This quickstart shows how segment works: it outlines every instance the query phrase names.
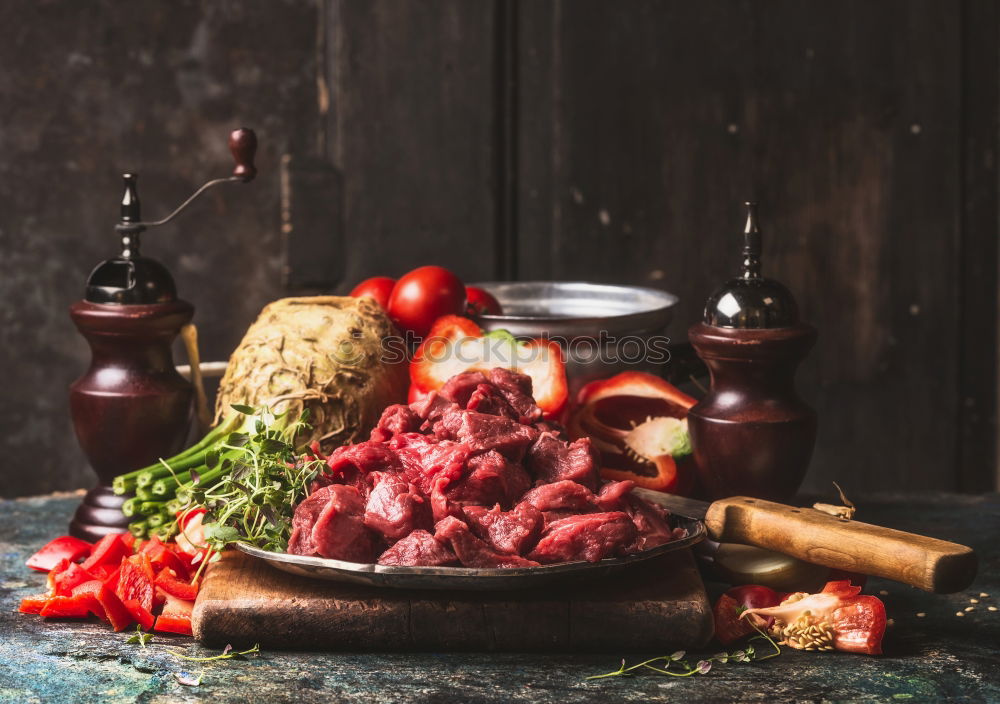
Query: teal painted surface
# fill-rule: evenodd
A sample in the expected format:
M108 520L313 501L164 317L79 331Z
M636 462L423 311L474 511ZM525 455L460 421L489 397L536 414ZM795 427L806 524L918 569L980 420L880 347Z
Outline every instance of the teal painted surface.
M967 593L937 597L887 581L872 580L869 591L888 590L882 597L895 624L886 636L884 657L788 652L779 658L748 665L718 666L706 677L683 679L652 676L587 683L584 677L617 668L621 655L428 653L316 653L266 652L251 660L201 664L179 661L167 649L180 648L193 655L214 654L185 638L156 635L146 649L124 643L129 634L116 634L94 622L45 622L37 617L14 613L22 596L43 591L45 576L23 567L24 558L63 529L79 498L52 498L0 501L0 702L235 702L545 702L610 702L825 701L1000 701L1000 611L988 612L988 604L1000 605L1000 497L923 497L892 497L860 506L863 519L963 542L978 549L982 562L979 579ZM174 672L204 673L202 685L193 688L177 683ZM954 616L982 591L992 594L963 617Z

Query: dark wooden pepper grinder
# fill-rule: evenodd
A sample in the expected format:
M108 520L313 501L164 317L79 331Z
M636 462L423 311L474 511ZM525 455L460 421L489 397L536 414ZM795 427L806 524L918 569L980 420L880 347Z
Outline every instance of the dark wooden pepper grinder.
M714 499L743 495L785 502L795 494L803 479L814 448L817 426L816 413L799 398L794 387L794 371L816 341L816 329L800 321L796 303L786 287L761 276L761 235L757 220L756 204L747 202L740 276L722 285L707 301L703 321L689 328L689 341L710 370L711 384L708 394L689 411L688 421L694 454L703 486Z
M222 183L251 181L257 172L253 164L257 140L252 130L241 129L231 132L229 146L237 165L232 176L207 182L169 216L157 222L142 222L135 174L125 174L121 218L116 230L121 239L121 254L98 265L88 279L84 299L71 305L70 316L91 347L92 359L88 371L70 386L70 411L78 440L98 478L98 485L88 492L69 525L71 534L93 542L108 533L127 531L128 520L120 510L126 497L113 494L110 485L115 476L140 468L177 452L185 440L192 415L193 387L176 372L170 345L195 313L192 304L178 299L174 279L161 263L140 255L140 232L169 222L206 190Z

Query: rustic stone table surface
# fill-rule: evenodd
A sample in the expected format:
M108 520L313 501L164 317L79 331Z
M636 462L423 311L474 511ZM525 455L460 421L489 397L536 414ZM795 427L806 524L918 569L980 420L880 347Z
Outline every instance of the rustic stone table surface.
M882 597L894 622L886 637L884 657L786 651L779 657L758 663L718 665L706 676L678 678L655 675L587 681L586 676L617 669L623 655L637 663L643 653L622 654L342 653L266 652L251 658L202 664L180 661L167 649L180 648L190 655L216 654L185 639L159 635L144 649L94 622L50 622L15 612L21 597L42 591L45 576L23 567L25 558L52 537L62 533L79 497L63 496L0 501L0 702L282 702L487 702L682 701L688 703L726 701L1000 701L1000 611L988 611L988 605L1000 605L1000 497L916 494L873 497L860 503L860 519L970 544L980 553L980 576L967 592L939 597L884 580L869 580L868 592L887 591ZM200 686L182 686L173 673L204 674Z

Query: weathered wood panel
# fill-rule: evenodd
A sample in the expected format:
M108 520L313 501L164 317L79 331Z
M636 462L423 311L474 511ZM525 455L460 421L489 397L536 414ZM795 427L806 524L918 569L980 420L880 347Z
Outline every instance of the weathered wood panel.
M113 227L117 220L122 171L137 170L145 215L161 218L209 177L228 174L232 163L225 143L229 130L242 124L256 128L260 141L259 177L252 185L217 190L176 223L144 236L143 253L163 261L174 274L180 295L196 305L203 359L225 358L264 303L282 295L278 173L281 154L304 151L317 130L314 38L317 15L315 4L301 0L265 3L155 1L130 3L54 1L14 1L0 5L0 260L0 296L5 301L0 324L0 365L7 373L0 413L0 495L28 494L89 485L94 479L76 445L68 413L68 384L85 370L90 352L68 318L68 305L81 296L90 268L119 251Z
M494 240L497 224L495 162L497 118L495 107L495 9L492 2L459 3L440 0L420 3L356 0L333 0L329 6L327 42L329 58L328 156L342 173L344 185L343 251L345 276L340 288L347 291L363 278L381 273L397 277L417 265L435 263L451 268L468 281L494 277Z
M765 273L785 281L796 294L805 317L819 325L821 341L800 374L802 391L820 411L820 438L807 487L824 490L834 478L859 492L874 486L955 488L960 355L957 344L960 151L961 19L955 8L931 2L825 3L634 2L627 5L582 1L563 3L524 3L521 7L521 104L526 105L519 125L521 276L647 283L674 291L684 299L672 334L681 337L714 285L736 272L742 199L760 200L765 230Z

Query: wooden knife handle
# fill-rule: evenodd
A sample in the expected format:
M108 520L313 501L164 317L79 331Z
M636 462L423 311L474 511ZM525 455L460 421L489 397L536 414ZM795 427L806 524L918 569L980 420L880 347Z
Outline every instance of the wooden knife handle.
M705 522L710 536L717 541L747 544L774 550L810 562L842 570L892 579L935 593L953 593L967 588L976 576L978 558L971 548L954 543L837 517L809 508L798 508L749 497L732 497L714 502L707 511Z

